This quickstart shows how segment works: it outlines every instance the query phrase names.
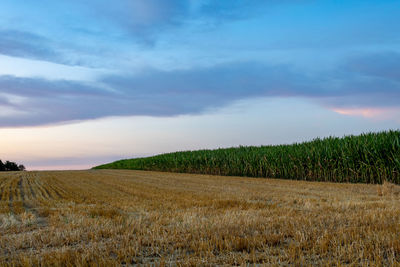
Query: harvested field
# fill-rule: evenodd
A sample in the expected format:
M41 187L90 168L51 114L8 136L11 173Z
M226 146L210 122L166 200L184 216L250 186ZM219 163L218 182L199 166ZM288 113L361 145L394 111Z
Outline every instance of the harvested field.
M229 177L121 170L91 170L87 171L21 172L0 174L0 265L18 266L23 265L54 265L77 266L96 265L104 266L135 265L241 265L245 264L286 265L331 265L400 266L400 190L398 186L386 183L382 185L341 184L318 182Z

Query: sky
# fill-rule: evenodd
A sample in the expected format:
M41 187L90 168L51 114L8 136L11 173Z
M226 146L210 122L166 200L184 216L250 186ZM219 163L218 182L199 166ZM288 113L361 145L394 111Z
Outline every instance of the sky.
M16 161L30 169L84 169L118 159L147 156L175 151L250 145L283 144L310 140L317 137L336 136L400 128L400 1L388 0L375 1L255 0L117 0L112 2L103 0L0 0L0 159Z

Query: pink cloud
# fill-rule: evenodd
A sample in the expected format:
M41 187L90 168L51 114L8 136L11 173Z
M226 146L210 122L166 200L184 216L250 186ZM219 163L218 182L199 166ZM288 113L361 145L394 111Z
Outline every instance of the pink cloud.
M380 119L386 120L387 119L395 119L397 120L400 116L400 108L375 108L367 107L365 108L332 108L333 111L342 115L353 116L358 116L367 118Z

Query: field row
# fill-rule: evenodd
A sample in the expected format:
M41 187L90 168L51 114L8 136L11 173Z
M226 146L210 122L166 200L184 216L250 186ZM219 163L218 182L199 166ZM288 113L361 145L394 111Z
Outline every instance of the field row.
M269 179L259 179L120 170L92 170L88 171L43 172L25 172L0 174L1 209L0 216L0 266L47 265L85 266L94 265L104 266L135 265L179 265L183 266L259 264L274 265L344 265L348 264L376 266L383 265L400 265L400 204L400 189L392 184L377 185L339 184Z
M17 174L11 173L4 174L0 178L0 213L7 213L20 214L24 212L33 210L32 207L37 206L41 202L48 200L55 200L64 198L65 191L58 185L45 179L38 179L37 174L26 172L21 172Z

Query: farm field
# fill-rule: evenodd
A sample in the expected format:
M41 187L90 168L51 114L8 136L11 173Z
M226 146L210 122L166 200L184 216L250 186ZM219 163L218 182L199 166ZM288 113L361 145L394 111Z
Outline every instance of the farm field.
M244 146L233 148L224 148L209 150L186 151L163 154L149 157L120 160L95 167L95 169L125 169L175 172L235 176L278 178L300 180L381 184L385 180L400 185L400 130L392 130L375 133L367 133L356 136L352 135L340 138L336 137L330 137L322 139L317 138L312 141L287 145L253 146Z
M382 185L337 183L231 177L124 170L90 170L82 171L15 172L0 174L0 266L54 265L77 266L95 265L106 266L133 265L174 266L263 264L267 265L300 266L311 265L400 266L400 190L398 186L386 183Z

